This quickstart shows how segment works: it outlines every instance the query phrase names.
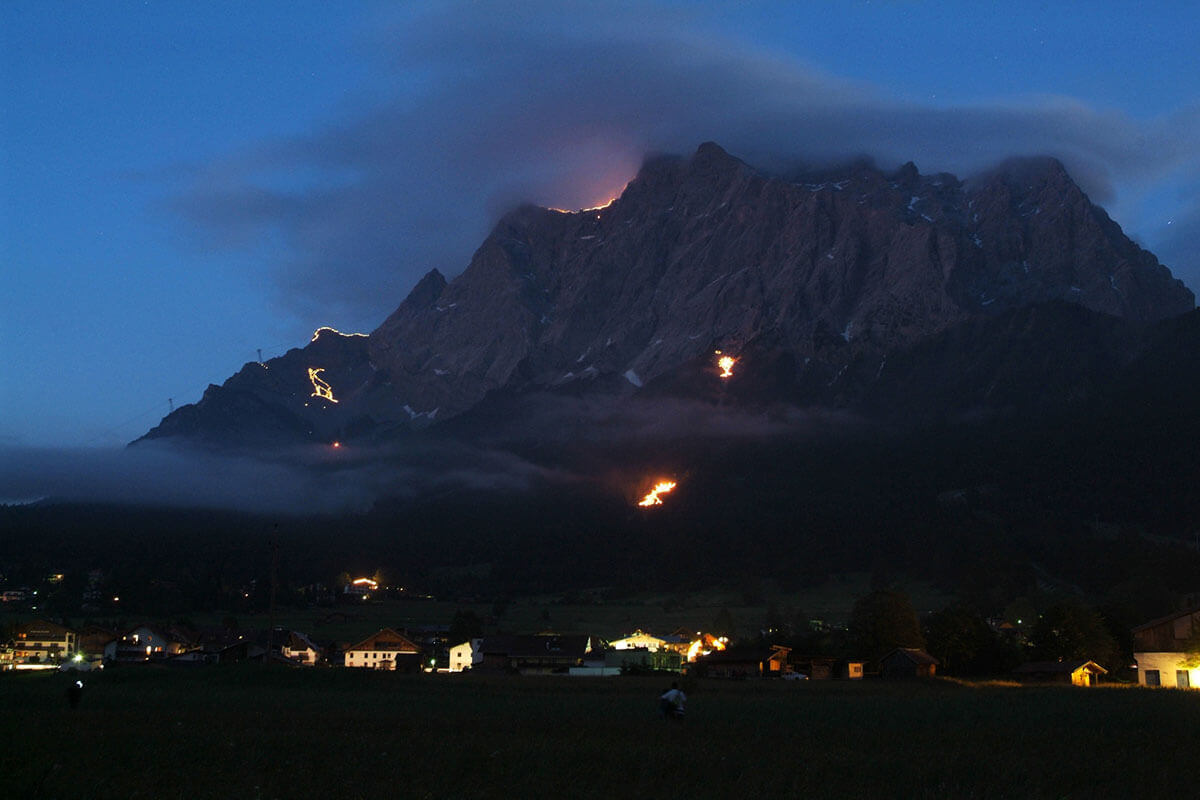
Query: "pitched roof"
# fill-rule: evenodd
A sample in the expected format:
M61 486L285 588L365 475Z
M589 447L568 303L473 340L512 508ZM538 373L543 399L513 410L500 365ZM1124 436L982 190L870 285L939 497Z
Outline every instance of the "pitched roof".
M67 633L74 633L74 630L50 621L40 619L19 625L15 628L17 633L24 633L28 636L60 636Z
M1052 673L1057 674L1061 673L1070 674L1085 666L1090 665L1103 674L1107 674L1108 671L1093 661L1085 659L1073 659L1075 660L1029 662L1016 668L1013 672L1026 674L1037 673Z
M353 650L394 651L409 653L421 653L420 647L404 636L390 628L385 628L346 649L346 653Z
M502 655L512 658L552 657L573 658L582 658L587 650L589 637L585 635L532 635L484 636L480 650L483 654Z
M918 648L905 648L901 647L894 650L884 656L883 660L886 660L894 654L899 654L917 665L939 665L940 661L928 653Z
M1187 609L1178 611L1173 613L1150 621L1131 629L1132 633L1148 629L1174 620L1178 618L1200 613L1200 607Z

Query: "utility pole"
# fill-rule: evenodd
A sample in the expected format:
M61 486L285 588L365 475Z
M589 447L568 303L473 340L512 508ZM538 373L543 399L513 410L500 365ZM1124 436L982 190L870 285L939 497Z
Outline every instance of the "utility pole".
M169 413L174 411L173 398L168 398L169 409Z

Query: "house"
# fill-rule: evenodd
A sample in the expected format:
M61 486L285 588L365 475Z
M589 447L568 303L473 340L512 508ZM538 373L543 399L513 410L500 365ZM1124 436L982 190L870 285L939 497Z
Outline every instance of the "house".
M421 668L421 650L414 642L392 629L386 628L345 649L344 664L348 667L404 671L415 671Z
M646 648L628 649L612 649L604 651L603 667L607 670L615 669L619 672L631 673L661 671L680 672L684 658L676 651L664 648L656 650Z
M104 648L104 660L109 662L132 663L164 660L195 648L194 643L186 640L177 633L170 633L163 629L148 625L140 625L125 633L119 638L109 642Z
M13 664L43 664L56 663L67 660L74 655L78 648L77 634L73 629L44 620L37 620L16 626L13 642Z
M1030 662L1017 667L1014 672L1018 679L1025 682L1043 682L1068 684L1076 686L1093 686L1098 684L1102 675L1108 674L1106 670L1093 661L1082 659L1068 660Z
M808 656L792 657L791 662L792 669L805 674L812 680L830 680L834 678L837 660L832 657Z
M666 645L666 640L653 636L638 629L632 634L621 639L614 640L609 643L610 648L616 650L623 650L644 649L655 653Z
M924 651L916 648L897 648L883 657L880 663L882 677L886 679L928 678L935 677L936 669L940 662L936 658Z
M116 631L96 625L86 625L77 632L77 642L79 651L83 653L87 660L102 660L106 646L120 637Z
M789 662L790 648L773 644L769 649L758 648L717 651L696 659L695 663L708 677L740 678L751 677L777 677L793 670Z
M563 635L544 633L532 635L487 636L483 638L480 648L482 658L476 669L494 672L515 672L526 674L568 673L571 667L583 666L584 659L592 650L590 637L583 635Z
M1174 613L1146 623L1132 629L1135 660L1137 664L1139 685L1157 687L1200 688L1200 663L1195 659L1196 651L1189 660L1189 648L1196 648L1200 643L1200 606Z
M482 662L482 638L475 638L449 648L449 663L448 672L462 672L473 668Z
M303 633L295 631L289 631L279 651L286 658L307 666L315 666L323 656L323 649L312 643L310 639Z

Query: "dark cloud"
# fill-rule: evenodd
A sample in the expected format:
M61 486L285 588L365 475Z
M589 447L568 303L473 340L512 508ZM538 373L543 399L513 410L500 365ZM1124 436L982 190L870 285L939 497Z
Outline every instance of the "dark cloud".
M688 153L701 141L714 140L750 162L767 168L822 163L869 154L885 167L913 159L923 171L947 170L966 176L1011 155L1049 154L1061 158L1095 201L1110 202L1118 185L1146 187L1174 170L1200 171L1200 105L1163 120L1140 121L1063 98L1046 97L954 108L935 108L891 100L872 88L823 73L803 64L697 32L676 12L633 5L535 3L518 6L443 2L408 10L365 42L377 62L370 96L310 136L270 142L206 167L173 204L212 238L229 246L278 241L286 254L277 274L283 303L302 314L320 310L322 318L382 319L424 272L435 267L452 276L460 272L498 214L521 199L575 209L604 201L624 185L648 151Z

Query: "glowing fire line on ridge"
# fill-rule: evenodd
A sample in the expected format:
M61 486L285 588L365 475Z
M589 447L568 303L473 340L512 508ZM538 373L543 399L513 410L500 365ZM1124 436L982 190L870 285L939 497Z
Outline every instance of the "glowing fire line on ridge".
M312 383L314 390L311 396L325 399L333 403L339 402L334 398L332 387L326 381L319 377L319 373L323 372L325 368L308 368L308 372L309 378Z
M672 481L663 481L656 484L648 494L637 504L642 507L648 507L663 504L660 494L670 493L676 486L676 482Z
M370 334L360 333L344 333L330 326L323 326L315 330L310 342L316 342L323 332L330 332L345 337L357 337L368 338Z

